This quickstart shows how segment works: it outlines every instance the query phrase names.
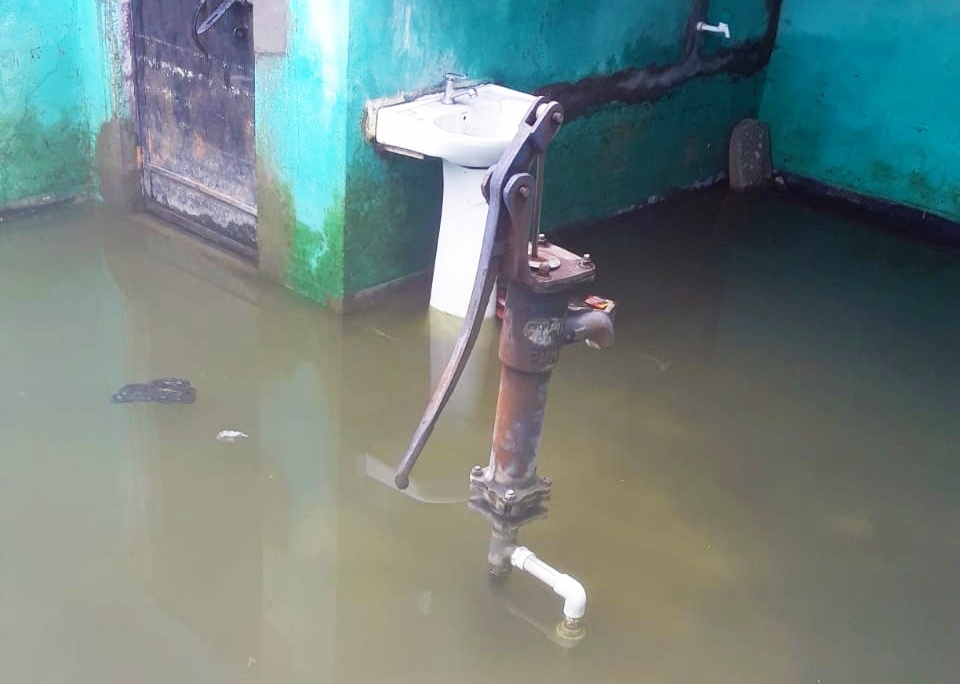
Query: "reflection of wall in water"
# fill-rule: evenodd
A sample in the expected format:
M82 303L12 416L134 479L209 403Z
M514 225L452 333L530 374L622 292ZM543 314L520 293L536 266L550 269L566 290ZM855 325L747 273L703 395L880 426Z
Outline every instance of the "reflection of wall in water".
M188 378L199 390L194 405L129 405L115 407L128 418L124 432L129 462L135 464L131 545L138 576L154 601L236 667L252 666L275 677L322 672L326 656L317 644L329 641L333 587L325 555L318 551L317 538L335 546L336 529L328 471L335 471L336 377L321 353L309 361L318 337L312 316L280 321L289 302L254 301L227 293L154 258L135 258L129 250L106 250L112 274L127 297L127 378L131 381L174 375ZM214 439L220 429L239 429L250 436L227 445ZM327 346L331 357L336 355L336 338ZM182 335L188 327L196 337Z
M249 372L222 373L222 357L251 357L256 343L256 308L241 300L208 295L209 289L184 278L171 282L169 268L144 262L133 266L141 270L136 280L143 282L143 268L156 270L158 284L166 280L168 285L128 295L128 341L127 372L131 382L166 376L187 377L198 389L198 399L194 405L135 405L119 407L131 417L129 456L139 462L147 503L139 556L145 587L163 607L229 658L243 661L257 651L261 626L262 565L261 560L263 500L256 431L250 429L258 419L258 399ZM251 433L250 439L228 445L216 442L215 434L225 426ZM219 314L209 319L211 325L199 325L202 310L213 305L222 308ZM202 340L185 337L180 322L189 317L189 329L204 331Z

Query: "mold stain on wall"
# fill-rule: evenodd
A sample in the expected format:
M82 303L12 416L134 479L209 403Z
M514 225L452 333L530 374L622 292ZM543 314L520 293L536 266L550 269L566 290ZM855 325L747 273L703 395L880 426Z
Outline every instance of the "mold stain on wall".
M65 114L51 124L43 124L33 109L28 108L17 117L8 115L0 119L0 160L5 160L0 171L0 209L54 202L75 196L85 191L91 181L90 166L90 148L88 130L82 123L74 122Z
M568 108L568 121L548 155L544 227L608 215L643 203L670 190L715 178L725 167L725 144L734 123L757 112L762 72L775 29L779 0L726 0L722 9L704 0L614 0L599 6L564 0L536 3L464 1L456 9L423 0L288 0L289 32L282 53L257 55L256 105L261 267L265 273L304 295L325 303L431 267L441 200L441 174L437 160L416 161L380 154L366 141L361 120L367 100L400 93L413 96L437 87L444 71L456 70L522 90L555 96ZM62 27L43 40L69 47L55 62L61 76L87 74L70 88L56 89L58 103L27 121L68 133L56 143L76 152L71 174L49 169L45 174L96 189L90 170L97 133L114 137L97 144L106 158L131 128L128 96L129 52L123 44L130 0L104 0L79 7L55 5L64 15L50 19ZM732 47L691 31L692 21L729 19L735 31ZM16 10L0 14L7 23L27 12L45 16L38 0L15 0ZM35 125L34 140L56 147ZM0 125L8 124L9 107L0 103ZM0 60L7 59L20 50L0 50ZM23 84L38 83L26 73L18 77ZM474 27L482 21L486 29L480 38ZM101 164L101 177L106 179L109 164Z
M68 5L49 6L35 0L16 0L0 5L0 163L0 207L54 201L78 194L90 180L88 159L91 153L87 126L81 101L79 44L72 7Z
M41 204L97 193L97 175L94 171L94 150L98 133L111 114L112 92L108 84L109 74L121 72L120 63L108 55L107 39L116 37L116 32L107 34L107 22L127 0L93 2L49 3L38 0L8 0L0 5L0 177L0 209Z
M565 125L548 152L542 223L548 230L565 224L618 213L653 201L672 190L715 179L726 168L727 152L726 142L733 125L756 109L762 85L759 79L736 80L724 74L703 80L696 88L683 88L654 102L632 105L614 104ZM584 182L584 176L589 170L591 180ZM698 125L691 129L691 120L698 120Z
M350 7L348 0L318 3L305 0L288 0L289 32L283 52L257 54L256 109L256 142L258 162L258 237L260 241L260 267L266 274L302 295L328 305L343 298L345 162L347 19Z
M347 172L347 198L345 212L346 231L344 286L347 293L355 293L371 285L403 277L432 267L440 216L441 193L429 190L443 187L439 165L405 158L393 160L388 164L383 164L368 144L354 150Z
M267 258L280 258L281 262L266 267L276 272L275 278L292 290L315 301L326 304L339 300L343 295L343 233L344 225L342 200L335 198L318 231L297 218L294 197L289 187L276 180L275 176L261 162L258 172L258 210L260 224L268 226L266 250Z

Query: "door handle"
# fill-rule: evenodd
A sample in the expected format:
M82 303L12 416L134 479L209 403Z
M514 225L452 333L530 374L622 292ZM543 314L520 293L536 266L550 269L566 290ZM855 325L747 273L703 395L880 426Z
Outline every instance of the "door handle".
M201 23L197 29L197 34L202 35L208 31L231 9L233 5L243 0L222 0L219 6Z
M206 56L207 52L202 44L199 37L207 32L236 4L253 5L252 0L223 0L198 26L198 22L203 9L207 6L208 0L199 0L194 13L192 27L192 35L195 43L202 53Z

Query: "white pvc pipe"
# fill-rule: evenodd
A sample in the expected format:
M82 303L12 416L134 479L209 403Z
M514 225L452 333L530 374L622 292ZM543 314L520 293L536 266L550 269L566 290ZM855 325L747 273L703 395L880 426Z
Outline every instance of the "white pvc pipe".
M552 588L555 593L564 599L563 612L566 619L573 620L579 620L584 617L586 605L586 593L582 584L571 576L561 573L541 560L527 547L517 546L511 554L511 562L513 566L530 574L548 586Z

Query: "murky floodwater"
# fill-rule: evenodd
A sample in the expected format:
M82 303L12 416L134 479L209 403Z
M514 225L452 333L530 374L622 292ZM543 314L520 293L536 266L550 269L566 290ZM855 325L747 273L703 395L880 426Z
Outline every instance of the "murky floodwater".
M960 265L957 258L775 200L748 206L714 193L695 205L667 207L569 244L594 255L601 273L597 291L620 300L617 346L606 352L566 348L552 386L540 471L555 480L550 515L524 529L520 539L550 563L581 578L588 590L588 635L574 650L562 650L548 638L560 615L559 598L519 574L495 592L486 583L487 524L463 505L466 472L487 455L496 393L496 327L487 330L470 371L415 473L415 500L383 485L415 425L456 329L414 297L340 324L288 293L258 286L241 272L225 272L184 246L101 209L70 207L0 224L0 660L4 682L24 684L143 682L810 682L948 682L960 671L959 421ZM124 383L166 376L188 377L199 390L194 405L113 405L109 396ZM250 434L231 445L215 440L222 428Z

